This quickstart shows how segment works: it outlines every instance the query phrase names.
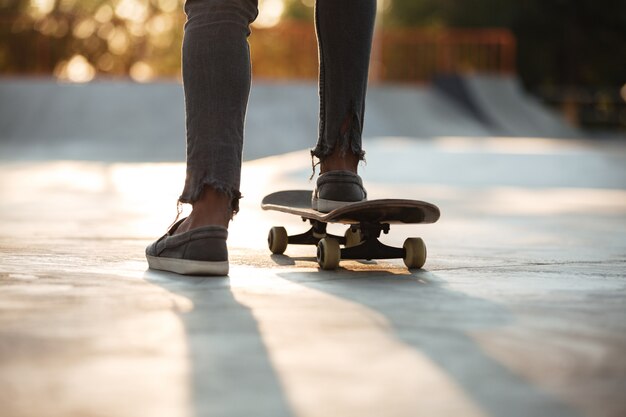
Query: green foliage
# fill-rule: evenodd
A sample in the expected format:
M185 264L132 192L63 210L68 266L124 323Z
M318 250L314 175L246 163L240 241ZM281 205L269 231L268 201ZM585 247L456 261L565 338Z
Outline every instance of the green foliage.
M303 21L312 22L314 13L314 8L309 6L305 5L302 0L285 0L285 9L283 15L284 18Z
M407 27L418 26L445 26L447 22L446 11L440 0L415 0L413 1L392 1L389 9L385 14L385 24L391 26L403 26Z

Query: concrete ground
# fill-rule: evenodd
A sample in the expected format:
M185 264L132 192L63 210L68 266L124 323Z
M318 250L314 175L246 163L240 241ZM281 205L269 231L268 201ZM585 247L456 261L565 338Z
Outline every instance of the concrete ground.
M259 209L262 195L279 189L311 187L309 154L303 151L247 162L244 167L242 211L230 228L231 274L223 278L186 277L148 270L142 250L172 222L184 172L183 164L56 161L5 162L0 167L0 414L4 417L142 416L160 417L223 416L313 417L446 416L538 417L561 416L620 417L626 415L626 143L538 139L384 138L367 140L368 163L362 170L371 198L398 197L422 199L440 205L443 218L434 225L394 227L385 240L399 245L408 236L423 236L430 250L425 270L408 272L400 261L344 262L336 272L321 272L316 266L313 247L289 247L285 256L270 256L265 236L271 225L285 225L292 233L305 230L300 219Z

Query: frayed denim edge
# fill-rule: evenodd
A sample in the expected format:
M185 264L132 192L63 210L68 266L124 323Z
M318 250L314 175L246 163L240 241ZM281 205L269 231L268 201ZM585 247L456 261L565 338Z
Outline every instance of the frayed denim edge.
M345 132L340 134L340 139L331 144L327 144L326 141L320 140L315 148L310 150L312 167L312 174L310 178L311 180L315 175L315 169L325 158L334 152L338 142L340 142L340 156L344 157L350 149L350 152L358 157L359 161L365 161L365 151L362 149L361 136L360 130L352 124L350 128Z
M199 199L205 187L208 186L221 193L225 194L231 198L231 204L232 216L236 215L239 211L239 200L243 197L240 191L225 185L217 180L204 179L197 185L191 195L187 195L186 190L183 193L178 200L179 204L183 203L192 204Z

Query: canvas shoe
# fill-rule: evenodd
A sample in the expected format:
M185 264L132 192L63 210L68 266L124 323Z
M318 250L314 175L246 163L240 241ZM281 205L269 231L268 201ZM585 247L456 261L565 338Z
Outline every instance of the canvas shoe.
M363 186L362 180L359 175L349 171L329 171L320 175L317 180L316 186L312 198L312 208L321 212L329 212L335 209L357 202L366 200L367 194Z
M179 234L174 234L175 231L185 219L182 219L173 225L166 234L146 248L146 257L150 268L188 275L215 275L222 276L227 275L229 270L228 253L226 243L228 231L224 226L204 226Z

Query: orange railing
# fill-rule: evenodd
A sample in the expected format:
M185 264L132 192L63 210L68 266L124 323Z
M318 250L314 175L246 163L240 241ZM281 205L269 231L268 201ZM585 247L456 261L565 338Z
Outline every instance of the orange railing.
M387 81L420 82L428 81L438 74L481 72L508 74L515 73L516 42L513 34L505 29L475 29L434 31L421 29L383 30L380 35L380 79Z
M313 25L291 22L285 22L273 27L265 29L257 28L253 29L249 39L253 72L254 77L276 79L313 79L317 77L318 71L318 56L315 30Z
M374 41L371 68L371 81L422 83L430 81L435 75L445 73L487 72L492 73L515 73L516 42L511 32L505 29L445 29L437 30L415 29L382 29L377 31ZM284 22L274 27L265 29L254 28L250 40L254 76L258 78L279 79L316 79L318 69L316 35L312 24L295 22ZM15 18L4 16L0 19L0 39L5 46L0 57L0 74L27 75L51 75L57 63L77 53L83 53L87 59L96 61L98 57L87 40L75 39L71 42L58 37L42 35L34 30L15 33L9 29L15 27ZM128 71L133 62L145 59L164 63L155 67L155 75L162 78L175 76L179 73L180 33L184 17L177 18L174 37L179 39L165 50L156 51L143 39L137 39L126 55L115 55L115 59L119 60L112 70L104 71L98 68L98 76L119 77L128 76ZM82 16L65 16L70 25Z
M486 72L491 73L510 74L515 72L516 41L512 33L505 29L428 30L422 29L386 29L377 31L374 41L371 68L371 77L373 81L409 82L417 83L428 82L437 74L448 73ZM317 47L313 26L290 23L284 23L279 26L269 29L255 29L250 39L254 72L257 77L268 78L315 78L317 74Z

